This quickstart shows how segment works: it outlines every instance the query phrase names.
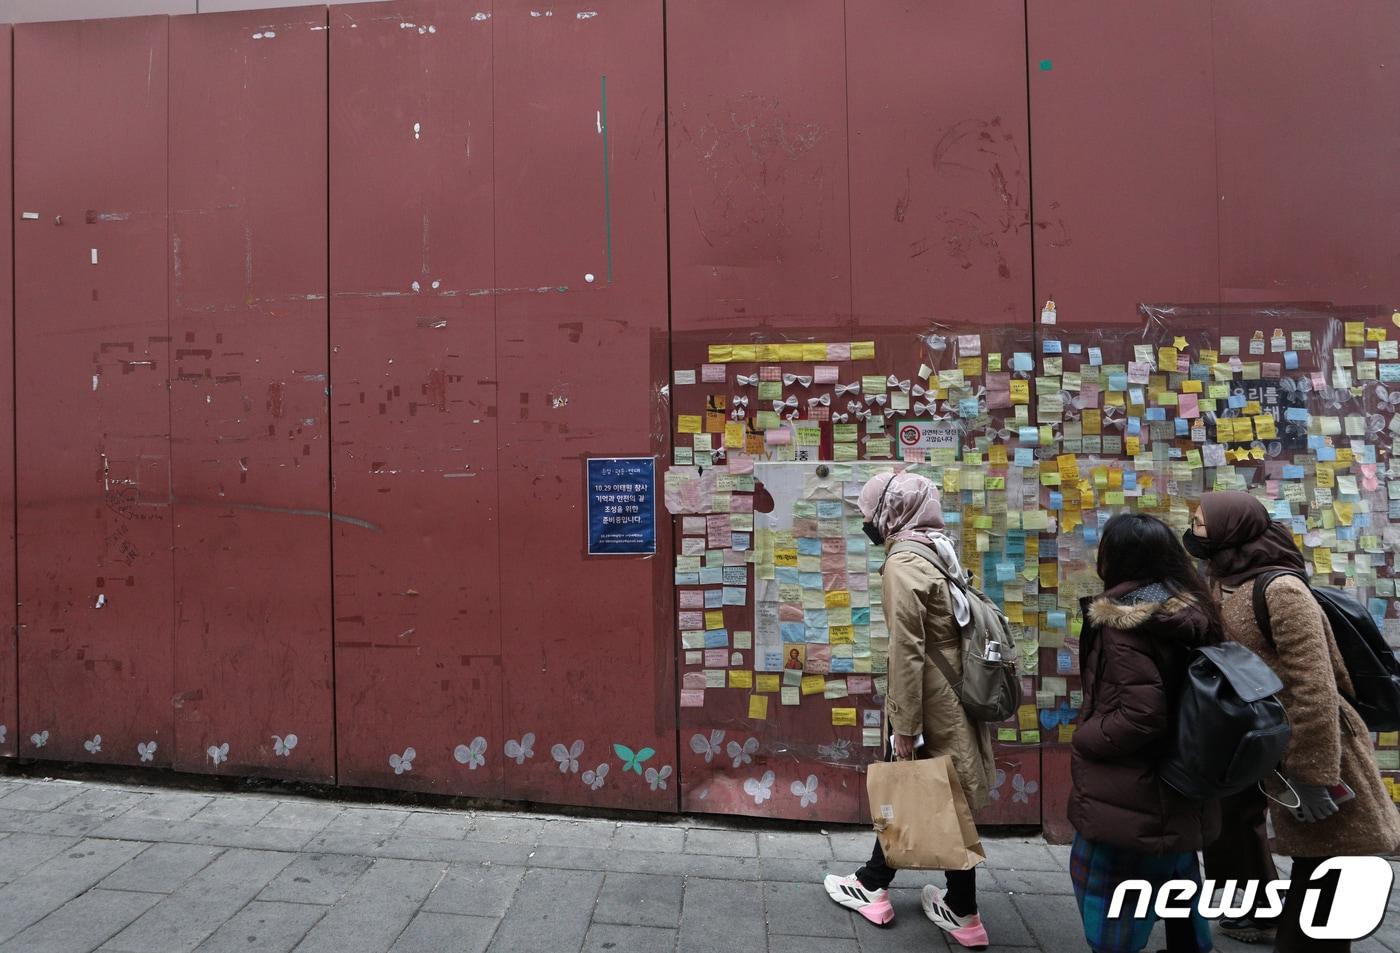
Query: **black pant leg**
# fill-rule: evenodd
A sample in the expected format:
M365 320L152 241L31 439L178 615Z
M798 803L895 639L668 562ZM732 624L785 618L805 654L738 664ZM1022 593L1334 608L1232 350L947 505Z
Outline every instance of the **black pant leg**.
M1218 839L1203 849L1204 877L1218 883L1231 879L1240 881L1253 880L1264 883L1279 879L1268 843L1267 830L1267 800L1256 785L1221 800L1222 832ZM1262 885L1256 896L1256 908L1264 903Z
M976 868L965 870L951 870L945 872L947 887L945 902L954 913L961 917L977 913L976 876Z
M869 890L887 889L893 881L896 871L887 865L878 837L876 837L870 861L856 872L856 877L865 888Z

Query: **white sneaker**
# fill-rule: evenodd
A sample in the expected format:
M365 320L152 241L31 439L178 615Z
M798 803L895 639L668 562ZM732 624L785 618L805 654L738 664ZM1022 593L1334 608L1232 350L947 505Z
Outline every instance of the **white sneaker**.
M989 937L978 913L960 917L949 908L944 899L944 891L933 885L926 885L921 892L921 905L924 912L930 920L950 935L961 946L976 950L985 949L989 944Z
M862 886L857 877L853 874L843 877L828 875L824 881L825 889L833 900L842 906L855 911L877 926L888 926L894 920L894 912L887 889L869 890Z

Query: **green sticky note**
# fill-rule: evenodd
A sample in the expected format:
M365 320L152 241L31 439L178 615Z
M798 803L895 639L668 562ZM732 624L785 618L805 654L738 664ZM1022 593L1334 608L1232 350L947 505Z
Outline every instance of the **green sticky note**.
M1043 71L1050 71L1053 67L1053 62L1048 59L1044 59L1039 62L1039 68Z

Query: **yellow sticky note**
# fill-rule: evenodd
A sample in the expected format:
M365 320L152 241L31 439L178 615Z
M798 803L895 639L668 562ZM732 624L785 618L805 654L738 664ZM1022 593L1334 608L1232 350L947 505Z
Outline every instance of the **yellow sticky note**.
M1011 380L1009 389L1011 402L1014 404L1029 404L1029 380Z
M731 361L736 362L741 362L752 363L758 360L757 350L757 345L732 345Z
M725 424L724 433L724 444L726 448L737 449L742 449L745 442L745 430L743 421L730 421Z
M744 669L731 669L729 672L729 687L751 689L753 686L753 671Z
M710 630L724 629L724 619L723 610L707 610L704 615L705 627Z
M997 733L997 741L1014 743L1018 740L1017 729L1013 728L998 728Z
M831 625L829 629L830 644L854 644L854 625Z
M958 365L960 369L965 377L972 377L979 376L982 372L982 361L981 357L967 357L959 359Z
M1020 739L1023 744L1039 744L1041 741L1040 732L1038 729L1029 731L1022 730Z
M794 548L790 549L774 548L774 565L777 567L797 567L797 550Z
M1364 322L1350 322L1344 322L1344 344L1349 347L1359 346L1363 346L1365 342L1365 327Z
M873 360L875 357L875 343L872 341L864 342L852 342L850 346L852 360Z
M767 695L755 694L749 697L749 709L748 714L750 719L759 720L767 720L768 712L769 699Z
M1189 379L1181 381L1181 393L1190 393L1201 394L1203 391L1203 382L1195 379Z
M1036 727L1038 723L1038 719L1036 709L1034 705L1021 705L1017 710L1018 726L1023 730L1031 729Z
M825 677L821 675L804 675L801 680L800 686L802 695L824 694L825 688Z
M1379 732L1377 740L1378 746L1384 748L1391 748L1400 746L1400 731L1393 731L1389 732Z
M831 711L831 722L833 726L856 726L856 708L833 708Z
M846 607L851 605L850 594L848 590L833 590L825 593L825 604L826 608Z
M781 676L777 674L758 674L756 677L756 691L762 693L777 693L780 689Z
M731 345L723 344L725 345L710 345L708 348L708 363L725 363L733 360L732 353L733 349Z
M677 429L679 433L688 434L697 434L701 432L702 422L701 416L697 415L678 415Z
M1071 743L1074 732L1077 726L1072 724L1063 724L1058 727L1058 741L1061 743Z

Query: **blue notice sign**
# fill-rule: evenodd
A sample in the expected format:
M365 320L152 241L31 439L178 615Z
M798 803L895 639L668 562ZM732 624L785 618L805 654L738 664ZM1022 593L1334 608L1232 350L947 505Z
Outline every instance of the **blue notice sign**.
M587 460L588 555L653 555L656 551L656 496L655 457L632 457L628 458L595 458Z

